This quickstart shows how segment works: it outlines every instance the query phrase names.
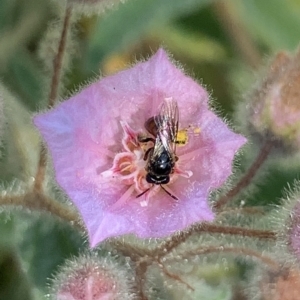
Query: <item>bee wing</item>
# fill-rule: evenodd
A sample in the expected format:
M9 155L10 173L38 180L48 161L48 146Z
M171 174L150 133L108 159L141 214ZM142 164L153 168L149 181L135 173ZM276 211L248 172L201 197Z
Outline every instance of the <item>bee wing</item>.
M157 135L156 139L155 140L155 145L153 150L152 159L154 160L161 155L162 152L164 151L165 147L163 143L162 142L161 138ZM170 153L168 149L167 149L169 153Z
M176 150L176 139L178 131L179 113L177 102L171 98L165 98L159 110L158 115L154 116L154 120L157 128L157 134L155 146L154 153L160 151L163 146L170 154L175 154Z

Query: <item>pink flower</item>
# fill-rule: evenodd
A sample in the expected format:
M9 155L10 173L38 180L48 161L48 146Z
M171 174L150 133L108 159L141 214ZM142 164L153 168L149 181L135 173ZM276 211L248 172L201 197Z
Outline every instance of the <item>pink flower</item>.
M61 270L54 280L52 288L52 299L59 300L128 300L137 299L133 291L134 284L130 278L133 278L129 270L122 266L111 258L107 257L97 257L94 253L93 255L83 256L75 260L68 262Z
M300 149L300 103L299 99L300 93L300 68L299 64L300 50L294 55L284 52L279 52L271 62L263 79L258 85L251 96L251 105L248 105L250 109L250 119L251 126L254 130L262 135L270 135L280 141L288 149L296 150Z
M208 94L203 88L170 62L164 50L160 49L152 58L145 62L139 63L132 68L94 83L48 112L35 117L34 122L41 132L49 148L53 160L57 182L63 188L80 212L88 230L90 245L93 247L106 238L123 234L134 233L140 237L164 237L184 228L195 222L213 221L214 215L208 203L208 197L210 192L224 183L232 171L232 161L237 150L246 142L245 138L232 132L223 121L209 109ZM169 156L173 163L169 177L169 183L160 185L147 182L146 177L149 172L149 163L145 156L151 157L151 148L156 142L145 126L145 122L162 110L172 109L176 114L177 105L179 114L179 133L177 137L178 143L176 153ZM162 129L161 138L166 145L170 126ZM146 137L151 139L147 142L141 142ZM170 143L172 150L174 145Z

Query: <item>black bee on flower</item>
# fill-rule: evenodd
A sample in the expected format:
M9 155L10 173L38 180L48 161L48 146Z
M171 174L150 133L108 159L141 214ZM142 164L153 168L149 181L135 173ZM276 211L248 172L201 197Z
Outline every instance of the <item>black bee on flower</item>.
M161 106L157 115L148 119L145 123L145 128L153 137L140 137L139 142L143 143L152 141L154 146L147 149L145 153L144 160L147 160L146 171L147 171L146 180L149 183L159 185L161 186L163 190L173 198L177 200L177 198L166 190L162 185L169 183L170 179L170 176L174 171L175 164L178 159L176 155L176 139L178 131L179 113L177 102L171 98L165 98ZM139 197L146 193L150 188L137 196Z

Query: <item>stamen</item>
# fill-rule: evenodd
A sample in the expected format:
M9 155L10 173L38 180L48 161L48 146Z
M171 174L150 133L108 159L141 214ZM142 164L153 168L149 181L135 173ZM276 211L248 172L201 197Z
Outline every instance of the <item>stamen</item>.
M121 169L125 168L131 165L131 162L125 161L126 162L122 162L119 167Z
M132 173L130 171L132 167L131 165L126 166L128 167L122 168L121 173L124 173L128 171L128 173Z

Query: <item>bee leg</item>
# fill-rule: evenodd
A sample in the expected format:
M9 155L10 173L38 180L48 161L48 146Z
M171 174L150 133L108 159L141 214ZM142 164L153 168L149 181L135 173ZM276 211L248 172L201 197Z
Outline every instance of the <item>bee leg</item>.
M138 198L142 196L151 189L149 188L147 189L135 197Z
M154 148L153 147L148 149L147 150L144 155L144 159L143 157L144 161L148 160L149 155L151 151L153 151Z
M173 195L162 186L164 185L160 185L163 190L171 197L176 200L178 200L178 198L177 197Z
M138 139L139 142L142 143L146 143L151 142L155 143L155 139L150 137L143 137L139 136Z

